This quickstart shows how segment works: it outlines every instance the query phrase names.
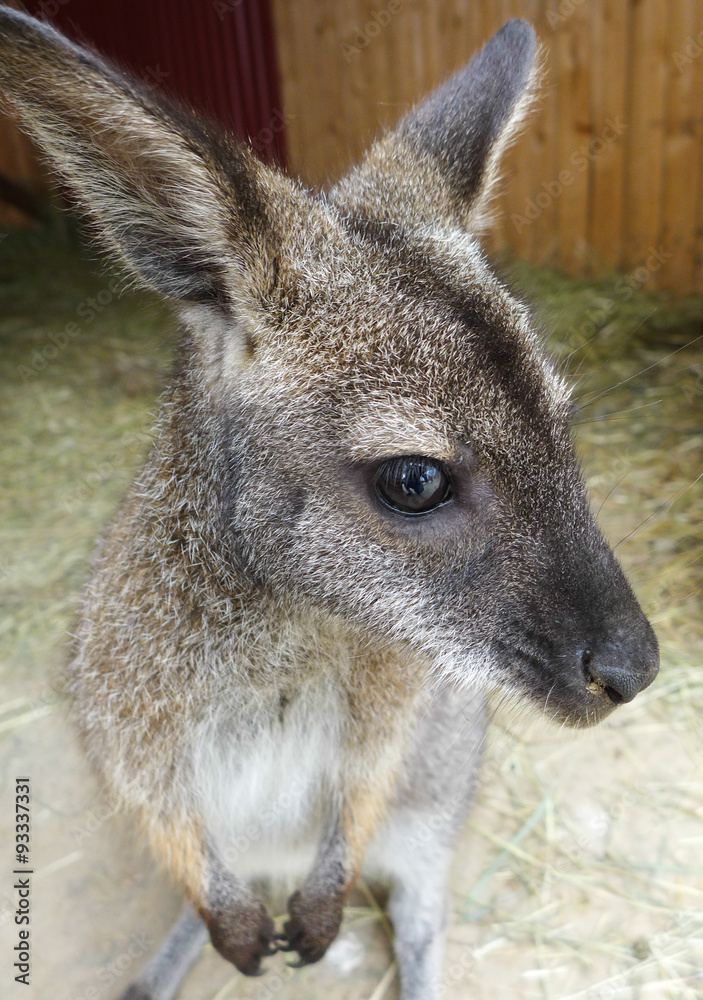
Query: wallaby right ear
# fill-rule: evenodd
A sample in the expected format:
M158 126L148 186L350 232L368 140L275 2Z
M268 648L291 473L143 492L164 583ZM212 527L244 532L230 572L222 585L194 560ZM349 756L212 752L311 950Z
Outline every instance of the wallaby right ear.
M537 75L535 31L525 21L513 20L504 25L469 63L402 118L394 129L374 143L358 167L352 170L331 192L331 197L356 215L388 223L433 224L442 221L475 231L483 227L500 156L514 135L530 103Z
M48 25L6 7L0 7L0 90L21 125L33 137L97 223L98 234L140 279L170 297L194 303L234 300L274 251L270 201L292 182L261 164L248 149L182 108L129 79L92 52L71 42Z

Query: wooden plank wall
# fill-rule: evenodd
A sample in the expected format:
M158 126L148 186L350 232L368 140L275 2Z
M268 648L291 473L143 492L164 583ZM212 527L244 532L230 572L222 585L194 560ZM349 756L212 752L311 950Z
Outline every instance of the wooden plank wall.
M521 139L507 158L498 225L491 246L508 247L532 261L558 266L572 273L598 273L615 267L647 277L647 285L685 292L703 290L703 0L273 0L291 168L315 185L341 174L380 128L393 122L411 104L458 67L508 18L520 15L533 23L545 49L545 77L541 100Z
M510 17L521 16L533 22L544 47L545 77L541 99L522 137L506 159L497 227L488 244L494 248L506 247L534 262L555 265L573 273L596 273L616 267L646 277L648 285L683 292L703 290L703 0L272 0L292 170L316 186L340 175L379 130L395 121L406 108L454 70ZM0 171L31 186L42 183L42 172L28 142L0 115ZM19 214L0 206L0 228L20 220Z

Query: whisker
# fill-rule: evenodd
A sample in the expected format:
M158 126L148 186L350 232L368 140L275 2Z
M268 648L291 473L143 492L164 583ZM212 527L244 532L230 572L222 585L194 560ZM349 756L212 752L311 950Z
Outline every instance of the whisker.
M606 421L635 411L662 403L664 399L659 399L648 403L632 407L601 416L589 418L582 420L576 420L572 422L574 426L596 422Z
M640 575L635 578L632 574L632 566L628 566L628 572L632 579L634 586L638 587L655 579L660 583L666 581L675 575L680 576L681 572L689 569L703 559L703 553L699 553L688 560L682 562L678 559L675 563L668 571L662 574L658 573L655 575L649 573ZM652 561L647 564L647 569L654 567L660 562L671 560L671 552Z
M646 554L637 559L628 560L628 572L632 573L637 568L645 564L649 567L671 559L671 552L667 552L654 558ZM681 542L685 537L689 536L697 529L703 526L703 520L700 520L689 526L683 534L678 535L672 539L672 546L677 543ZM685 568L699 559L703 557L703 553L695 556L690 562L677 563L677 567L681 565Z
M584 403L579 409L583 409L604 396L632 380L639 377L648 371L672 357L681 351L686 349L702 339L703 339L703 333L697 337L649 365L598 394Z
M605 504L612 494L621 484L625 480L629 474L631 470L628 469L618 481L613 485L604 498L601 503L598 509L597 513L597 517L600 516L602 510Z
M619 546L639 532L644 525L657 515L668 509L691 489L703 476L703 471L688 486L677 494L675 493L663 504L658 507L635 528L631 531L612 548L614 552Z
M641 320L619 344L620 352L622 352L622 349L634 335L657 311L659 307L655 307L650 313ZM587 375L593 376L604 369L608 361L603 361L598 367L586 373L579 381L583 381L583 377ZM573 387L574 391L578 386L578 381Z
M594 335L573 350L563 359L563 363L568 362L570 358L580 351L587 347L599 338L600 330L598 330Z

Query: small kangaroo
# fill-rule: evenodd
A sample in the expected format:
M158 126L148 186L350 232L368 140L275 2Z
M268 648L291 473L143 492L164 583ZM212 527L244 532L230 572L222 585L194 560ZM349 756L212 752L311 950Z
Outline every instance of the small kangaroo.
M531 27L509 21L468 64L371 146L361 163L326 192L314 192L259 161L246 146L33 19L4 7L0 11L0 85L13 112L80 198L102 240L134 276L171 300L184 328L149 456L101 543L84 602L67 683L86 750L112 800L137 817L154 850L183 888L189 903L170 937L123 996L131 1000L171 1000L209 932L214 947L243 973L252 976L275 950L296 951L300 964L319 960L338 933L344 906L360 869L387 880L403 1000L430 1000L439 994L447 873L453 842L471 801L484 731L484 692L495 689L521 696L563 724L590 726L652 682L659 668L656 637L591 513L572 446L568 390L547 359L527 308L494 276L478 243L501 153L517 128L534 90L536 42ZM296 879L281 934L251 887L258 879L278 876ZM418 844L417 825L435 832Z

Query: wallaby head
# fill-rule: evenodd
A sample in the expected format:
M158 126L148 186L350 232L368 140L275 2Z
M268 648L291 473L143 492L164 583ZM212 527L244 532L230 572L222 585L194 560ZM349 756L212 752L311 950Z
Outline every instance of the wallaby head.
M593 723L652 681L659 661L654 634L590 512L570 437L568 389L546 358L527 310L493 274L475 238L485 215L499 154L523 115L535 74L535 38L529 25L509 22L472 62L372 146L362 163L327 193L315 193L259 162L248 150L24 15L1 10L0 82L11 107L83 201L103 239L137 277L173 300L187 327L168 407L198 443L191 484L174 480L171 502L191 505L190 530L219 551L219 560L289 603L335 615L376 639L404 643L441 673L518 691L560 719L578 725Z

